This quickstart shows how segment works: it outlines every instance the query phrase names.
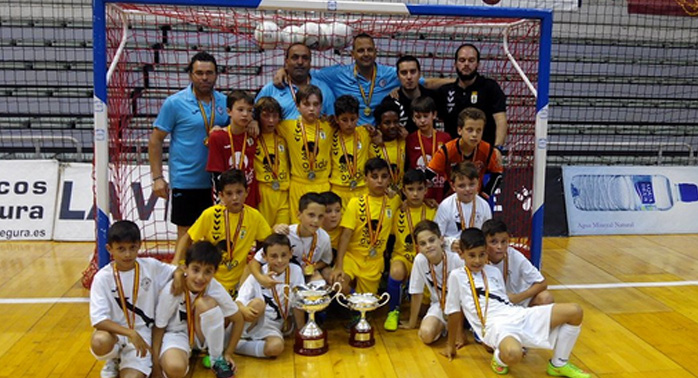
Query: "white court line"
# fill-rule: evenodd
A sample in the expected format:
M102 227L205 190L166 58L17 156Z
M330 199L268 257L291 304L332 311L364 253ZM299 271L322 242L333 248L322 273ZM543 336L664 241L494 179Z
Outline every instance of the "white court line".
M561 285L549 285L547 289L554 290L587 289L603 289L626 288L655 287L690 286L698 286L698 281L669 281L667 282L641 282L619 283L585 284ZM71 298L0 298L0 304L41 304L64 303L89 303L89 298L73 297Z

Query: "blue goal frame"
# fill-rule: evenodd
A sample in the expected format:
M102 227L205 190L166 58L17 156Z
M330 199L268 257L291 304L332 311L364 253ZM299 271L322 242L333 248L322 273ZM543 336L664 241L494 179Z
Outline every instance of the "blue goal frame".
M440 5L411 5L399 3L324 1L308 0L299 3L288 0L93 0L93 26L94 108L95 121L94 126L94 154L96 206L96 237L99 268L109 263L110 258L106 248L107 232L109 225L109 176L107 94L107 71L106 6L110 3L131 3L136 4L225 7L232 8L250 8L260 10L301 10L346 13L374 13L412 15L427 15L496 18L523 18L540 20L540 35L536 110L533 176L532 219L530 241L532 263L540 269L542 254L545 173L547 150L547 133L553 14L550 9L532 9L516 8Z

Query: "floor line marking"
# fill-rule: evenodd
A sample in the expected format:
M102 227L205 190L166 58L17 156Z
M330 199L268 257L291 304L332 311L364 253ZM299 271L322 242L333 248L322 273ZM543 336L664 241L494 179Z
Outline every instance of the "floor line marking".
M89 303L89 298L83 297L55 298L0 298L0 304L41 304L64 303Z

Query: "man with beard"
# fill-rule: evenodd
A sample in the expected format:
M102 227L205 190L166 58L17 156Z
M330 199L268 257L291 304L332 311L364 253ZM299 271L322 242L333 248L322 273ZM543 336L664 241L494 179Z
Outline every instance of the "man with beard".
M323 99L321 113L323 115L333 115L335 98L334 94L324 81L310 75L311 53L310 49L302 43L294 43L286 50L285 61L283 70L291 85L284 85L280 88L275 86L273 82L268 83L261 89L256 98L256 101L263 97L268 96L277 100L282 108L281 120L295 120L300 116L295 99L298 88L307 84L312 84L318 87L322 91Z
M486 115L486 123L482 139L490 144L499 148L504 145L507 133L506 104L506 97L497 82L492 79L480 75L477 70L480 62L480 52L474 45L467 43L460 46L455 52L455 67L458 78L455 82L441 86L438 90L439 96L439 116L445 124L445 130L454 138L458 138L457 127L457 119L460 111L468 107L474 107L483 111Z

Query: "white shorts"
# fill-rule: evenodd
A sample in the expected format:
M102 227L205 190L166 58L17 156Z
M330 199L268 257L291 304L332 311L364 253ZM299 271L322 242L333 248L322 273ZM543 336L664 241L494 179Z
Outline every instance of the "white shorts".
M550 349L554 348L559 326L551 331L550 324L553 304L526 308L516 307L518 311L507 316L506 320L499 321L487 325L486 332L483 342L486 344L496 348L505 337L514 337L523 347Z
M273 336L283 338L283 335L281 331L282 323L273 321L266 318L262 317L256 325L252 329L248 329L251 323L245 322L241 338L245 339L258 340L263 340L268 337Z
M444 313L441 309L440 304L439 302L432 302L429 307L427 312L423 319L425 319L428 317L434 317L441 321L441 322L447 329L447 320Z
M147 376L150 375L152 368L152 359L149 351L144 357L138 357L136 349L133 344L131 344L126 336L116 335L118 339L116 346L119 350L118 354L118 358L120 358L119 369L123 369L130 368L141 372ZM98 360L106 360L105 356L99 356L94 353L90 347L91 354ZM151 344L151 340L143 338L146 343Z
M160 351L160 358L164 353L164 352L172 348L181 349L191 356L192 349L189 344L188 332L184 331L178 331L176 332L165 332L163 337L162 344ZM207 341L199 339L198 335L195 335L195 337L193 349L201 351L207 350L209 347ZM232 330L232 324L230 324L225 328L223 351L229 342Z

